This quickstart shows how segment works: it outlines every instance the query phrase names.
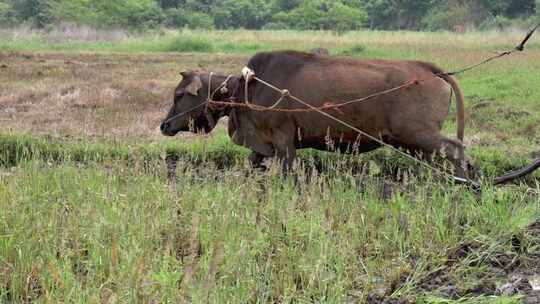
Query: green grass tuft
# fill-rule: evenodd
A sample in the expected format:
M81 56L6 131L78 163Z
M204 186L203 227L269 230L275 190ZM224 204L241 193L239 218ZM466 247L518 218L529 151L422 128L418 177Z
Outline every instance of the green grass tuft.
M214 51L214 46L211 42L204 38L179 36L173 39L163 51L168 52L203 52L210 53Z

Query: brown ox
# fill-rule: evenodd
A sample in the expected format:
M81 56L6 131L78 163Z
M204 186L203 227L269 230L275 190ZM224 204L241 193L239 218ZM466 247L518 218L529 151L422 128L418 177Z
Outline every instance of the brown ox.
M292 51L279 51L255 54L247 65L260 78L280 88L286 88L293 95L316 107L344 102L360 98L396 87L415 80L420 82L401 90L378 96L365 102L351 104L337 110L325 110L331 115L393 146L426 155L442 151L447 158L455 164L457 175L467 177L466 163L462 143L464 132L464 117L463 96L456 80L431 63L416 61L378 60L362 60L350 58L327 57ZM220 109L204 106L209 92L217 92L213 99L227 102L233 99L239 102L248 101L253 104L270 108L280 97L280 93L257 81L249 81L247 90L248 96L244 96L246 81L240 77L211 76L207 73L191 72L183 74L184 78L176 90L175 102L161 128L164 135L172 136L181 131L187 131L191 120L196 128L209 132L221 116L229 115L229 134L233 141L252 150L251 160L257 167L265 157L276 156L283 161L286 168L290 168L296 156L296 150L304 148L365 152L381 147L379 143L347 127L316 112L289 112L257 111L244 107L227 107ZM452 90L457 98L457 140L443 136L440 132L450 108ZM278 109L290 109L307 108L286 96L277 106Z

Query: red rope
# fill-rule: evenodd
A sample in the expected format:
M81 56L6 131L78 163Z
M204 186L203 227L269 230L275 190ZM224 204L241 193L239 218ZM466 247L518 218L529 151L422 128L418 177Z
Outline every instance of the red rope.
M424 82L429 80L416 80L416 79L407 82L399 86L364 97L364 98L353 100L338 104L334 104L327 102L321 107L309 108L297 108L293 109L273 108L258 105L251 103L243 103L232 101L227 102L225 101L219 101L207 100L209 106L234 107L241 107L248 108L255 111L266 112L266 111L273 112L314 112L322 110L333 110L331 109L339 110L339 108L355 103L360 103L374 98L379 96L384 95L419 84L420 82ZM344 112L338 111L342 113Z

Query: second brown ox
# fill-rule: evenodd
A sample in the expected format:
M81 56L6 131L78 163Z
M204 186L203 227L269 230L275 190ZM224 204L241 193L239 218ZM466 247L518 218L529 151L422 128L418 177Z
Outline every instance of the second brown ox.
M378 96L365 102L353 103L338 109L326 110L331 115L393 146L426 156L440 151L455 164L457 176L467 177L466 163L463 150L464 119L463 96L455 79L444 74L441 69L432 64L418 61L374 60L318 56L312 54L292 51L258 53L251 58L247 66L260 78L280 88L285 88L293 95L315 107L346 102L400 86L416 79L420 82L400 90ZM216 90L226 77L216 75L209 84L209 73L193 72L185 73L183 81L177 88L175 102L162 126L162 133L170 136L187 129L190 119L198 129L208 130L208 121L205 117L216 119L224 115L229 115L229 135L235 143L249 148L252 152L250 159L257 165L266 157L276 156L283 161L285 167L290 168L296 156L297 149L312 148L323 150L339 149L345 151L367 152L380 147L379 143L347 127L316 112L289 112L257 111L244 107L231 107L218 113L210 107L201 106L207 99L208 93ZM226 84L227 89L221 90L217 100L243 102L248 101L258 106L271 107L282 95L258 81L247 82L248 97L244 96L246 81L238 77L231 77ZM440 131L448 115L453 91L457 98L457 141L442 135ZM306 109L306 107L286 96L276 107L280 109Z

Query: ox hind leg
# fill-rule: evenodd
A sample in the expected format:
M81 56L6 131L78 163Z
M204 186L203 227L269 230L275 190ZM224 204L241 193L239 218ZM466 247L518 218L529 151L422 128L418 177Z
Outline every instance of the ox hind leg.
M469 171L472 167L465 156L463 144L458 141L441 135L437 133L433 133L418 134L412 141L410 140L406 147L415 152L421 152L424 159L425 159L434 155L442 155L452 163L455 169L455 175L462 178L469 179Z

